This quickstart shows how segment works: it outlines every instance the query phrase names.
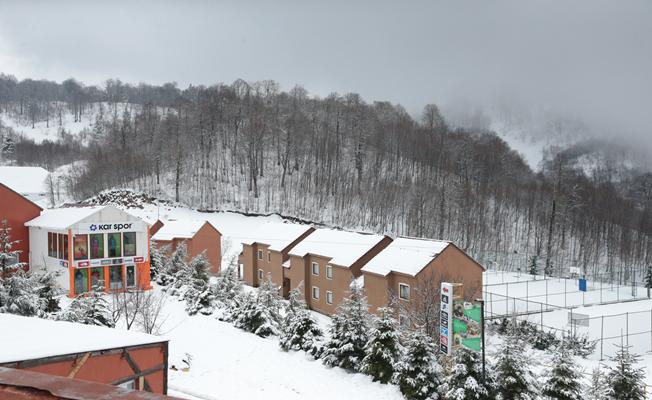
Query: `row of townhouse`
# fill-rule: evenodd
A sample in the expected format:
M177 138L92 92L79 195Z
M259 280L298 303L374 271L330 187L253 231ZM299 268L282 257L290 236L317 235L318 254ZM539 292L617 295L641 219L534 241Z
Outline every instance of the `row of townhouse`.
M271 223L263 226L244 242L239 259L241 275L246 284L256 287L265 279L270 278L274 284L280 287L283 297L287 298L291 290L301 286L308 308L331 316L346 296L352 282L356 280L362 282L372 312L391 304L403 310L413 307L426 296L436 296L442 281L464 283L466 299L472 300L481 296L483 267L451 242L421 238L400 237L393 239L388 236L318 228L297 224Z

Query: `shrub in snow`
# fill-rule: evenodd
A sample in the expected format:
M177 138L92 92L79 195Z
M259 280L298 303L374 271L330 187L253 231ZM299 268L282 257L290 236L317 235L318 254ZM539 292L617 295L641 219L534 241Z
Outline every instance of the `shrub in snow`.
M19 255L22 252L18 250L13 250L14 246L20 241L11 241L11 230L6 219L3 219L0 224L0 278L4 276L9 272L17 269L21 269L26 266L27 263L17 262Z
M514 333L507 336L498 350L496 363L494 367L495 373L497 398L501 400L533 400L538 398L538 389L539 385L532 370L532 362L529 356L526 352L524 344L518 338Z
M396 367L396 382L402 394L409 400L439 399L438 391L442 382L442 375L441 368L436 359L436 349L432 339L428 336L419 328L411 334L406 344L405 353Z
M630 352L629 347L621 345L615 355L611 358L612 366L608 368L606 376L607 398L615 400L638 400L646 399L645 388L645 380L646 376L643 368L636 367L640 360L640 356Z
M169 246L159 247L153 240L150 245L150 279L156 281L160 271L162 271L168 260L167 251L168 253Z
M60 311L59 299L56 297L57 293L55 278L57 274L53 272L44 272L46 273L32 275L35 284L35 289L37 294L42 301L41 305L45 313L51 313Z
M300 287L293 289L290 293L288 306L286 308L286 314L280 329L279 345L284 351L293 350L302 350L312 352L315 348L317 343L322 336L322 332L306 306L305 302L301 298Z
M362 361L365 356L365 346L368 340L369 315L367 302L362 289L356 285L351 285L348 299L346 297L338 307L336 312L332 319L330 327L330 337L324 344L322 355L323 363L330 366L338 366L350 370L358 370Z
M360 371L371 376L374 381L378 381L382 383L387 383L391 381L395 371L395 365L401 357L398 326L396 319L392 315L394 310L387 308L382 308L378 310L381 317L374 319L373 327L369 335L369 339L365 346L365 355L361 366Z
M597 341L593 341L589 339L588 334L581 334L573 333L569 332L568 334L564 334L563 339L563 344L560 344L559 347L564 346L569 350L572 355L576 355L585 358L590 355L594 353Z
M239 328L255 334L262 337L279 334L280 312L280 297L278 294L278 288L273 285L269 276L254 293L243 294L239 296L234 306L226 315L228 320L232 320L235 326Z
M448 400L472 400L487 399L491 398L491 385L483 382L481 362L478 353L465 348L460 348L456 350L453 360L450 373L444 380L441 391L443 399ZM488 373L486 381L490 381Z
M590 384L586 392L586 400L607 400L608 387L607 385L606 378L600 367L596 367L592 372Z
M537 275L539 270L539 264L538 257L539 256L535 255L530 258L528 266L528 270L530 275Z
M66 321L101 326L114 327L115 323L108 303L101 293L91 291L74 299L68 308L58 315L58 319Z
M211 314L214 309L214 296L213 291L209 284L208 270L211 266L203 252L192 259L187 267L187 271L184 275L184 283L187 287L184 293L184 298L186 302L186 310L190 315L194 315L199 312L205 315Z
M552 359L551 369L546 373L542 391L542 395L549 399L560 400L583 400L580 367L574 362L573 355L565 342L559 346Z
M243 286L242 281L238 278L236 266L230 264L226 269L221 272L216 281L216 283L213 287L213 290L216 301L221 304L227 306L242 292Z
M187 258L187 247L185 243L181 243L177 247L159 272L157 279L157 283L163 286L167 286L174 287L174 285L179 276L183 274L187 266L186 260ZM169 290L169 288L164 288L164 290Z
M650 289L652 289L652 264L649 264L647 268L646 273L644 280L645 286L647 289L647 296L650 297Z
M15 314L26 316L35 316L41 314L46 307L46 301L39 296L34 280L29 274L20 269L7 273L4 278L0 278L0 312Z

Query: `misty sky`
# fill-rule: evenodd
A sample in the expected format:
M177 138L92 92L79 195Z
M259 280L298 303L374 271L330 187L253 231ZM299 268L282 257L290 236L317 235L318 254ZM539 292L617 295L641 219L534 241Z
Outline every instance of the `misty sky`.
M310 1L194 2L106 2L100 5L79 1L0 1L0 71L24 77L62 80L72 76L88 84L100 83L112 76L124 81L158 83L175 80L183 88L189 83L210 84L243 78L247 80L274 79L286 90L298 82L314 94L358 92L368 100L388 100L402 104L415 115L428 101L443 104L465 100L477 105L508 101L528 106L544 106L581 118L610 131L652 141L652 1L404 1Z

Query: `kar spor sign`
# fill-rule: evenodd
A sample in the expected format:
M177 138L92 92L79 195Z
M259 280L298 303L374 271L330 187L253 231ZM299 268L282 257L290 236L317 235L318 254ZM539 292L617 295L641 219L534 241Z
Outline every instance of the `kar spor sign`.
M142 222L136 221L138 222L109 222L87 223L83 223L78 225L78 233L96 233L113 232L136 231L140 231L144 230Z
M88 227L90 231L114 231L131 230L133 223L116 223L112 224L108 223L106 224L92 224Z

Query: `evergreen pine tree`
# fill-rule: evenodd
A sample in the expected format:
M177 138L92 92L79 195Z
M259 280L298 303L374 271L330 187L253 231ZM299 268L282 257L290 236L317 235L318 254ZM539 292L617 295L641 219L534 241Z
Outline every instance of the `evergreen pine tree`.
M445 400L483 400L491 398L491 387L487 382L483 382L482 369L479 358L478 353L466 348L461 347L456 349L450 374L445 379L442 388L442 395ZM487 381L491 380L487 378Z
M294 289L290 292L288 305L286 308L286 314L281 327L279 342L280 347L285 351L292 350L298 350L311 351L317 342L323 335L321 330L312 316L301 296L300 286Z
M185 243L182 243L177 246L175 250L164 265L158 276L157 281L160 285L174 287L175 284L180 274L184 273L187 268L187 247ZM177 295L176 291L172 290L172 295ZM163 290L169 290L168 288Z
M150 280L156 280L159 273L164 267L168 261L167 253L169 246L159 247L153 240L150 245Z
M411 334L406 346L404 354L396 368L395 380L402 394L409 400L416 400L435 399L439 398L438 391L442 382L442 376L441 368L436 359L436 349L431 338L424 333L420 328Z
M641 400L646 399L645 388L645 373L643 368L636 367L640 360L640 356L631 353L628 346L621 345L615 355L611 359L613 366L609 367L606 377L607 391L607 398L611 400Z
M369 317L367 301L362 289L355 284L351 284L350 289L349 296L342 301L332 319L330 327L330 337L324 345L322 356L324 364L331 366L338 366L345 369L357 371L365 355L364 349L368 339L368 324Z
M55 280L56 274L52 272L44 272L46 273L32 275L35 284L34 285L37 294L42 301L43 311L46 313L51 313L60 311L59 299L56 297L57 293Z
M645 286L647 289L647 293L649 299L650 296L650 291L652 288L652 264L649 264L646 271L645 279L644 280Z
M14 154L15 150L15 142L13 138L8 135L7 134L4 138L0 151L5 158L9 159Z
M8 273L4 278L0 278L0 312L8 313L26 316L35 316L40 315L45 308L45 301L39 297L33 281L29 274L21 269Z
M13 250L14 247L19 241L11 241L11 230L6 219L3 219L0 223L0 277L4 276L8 271L17 269L26 266L26 263L22 262L18 263L19 254L22 252L18 250Z
M538 395L537 390L538 386L531 368L532 361L526 352L523 344L514 333L506 337L498 352L495 368L497 397L501 400L532 400L536 399Z
M192 259L188 266L187 281L187 289L184 294L184 298L186 301L186 310L190 315L194 315L199 312L205 315L211 314L214 309L214 296L213 291L209 284L209 280L208 271L211 265L203 252Z
M400 349L398 325L396 320L392 317L393 310L386 308L382 308L378 310L380 317L375 319L370 335L369 339L365 347L365 354L360 371L373 377L373 381L378 381L385 384L391 381L395 371L395 366L400 358Z
M239 308L232 310L232 319L236 327L253 333L264 338L271 335L278 335L279 331L280 315L280 297L278 294L278 288L273 285L269 276L267 280L262 282L255 294L250 293L239 296L237 303Z
M607 393L608 389L605 375L600 367L596 367L592 372L590 385L587 389L586 396L587 400L607 400Z
M538 257L537 255L533 255L530 259L528 267L529 273L531 275L535 276L538 274L539 268L539 264Z
M557 349L552 359L552 368L547 375L543 385L542 394L550 399L557 400L583 400L580 368L574 360L573 355L564 342Z
M242 292L243 286L242 282L237 275L237 271L235 266L229 265L226 269L221 272L216 281L216 283L213 287L214 295L217 301L222 304L227 306L237 298Z
M75 298L67 309L60 314L58 320L81 323L89 325L94 325L111 327L115 326L108 303L101 292L91 291Z

